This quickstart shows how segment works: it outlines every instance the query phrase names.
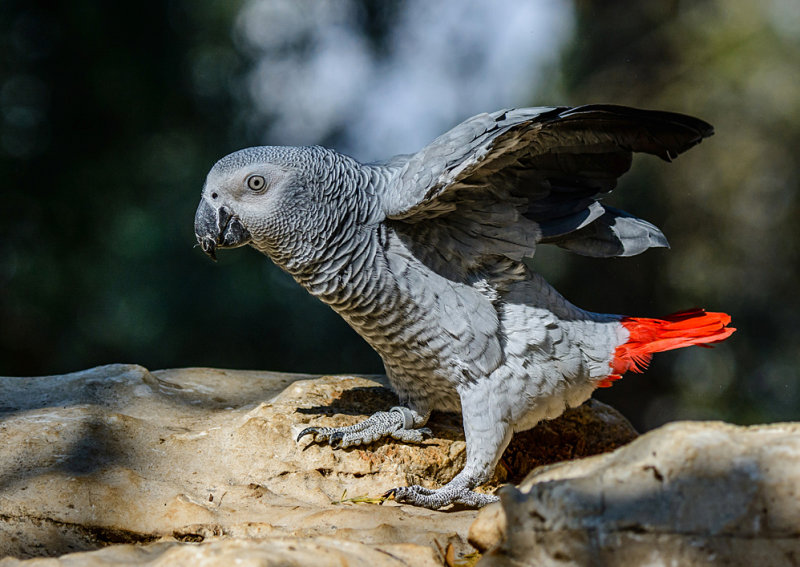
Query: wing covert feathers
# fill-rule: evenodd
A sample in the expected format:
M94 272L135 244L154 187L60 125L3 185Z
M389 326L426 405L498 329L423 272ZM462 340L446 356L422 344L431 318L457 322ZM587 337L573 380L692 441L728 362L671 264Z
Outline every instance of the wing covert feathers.
M644 110L612 105L586 105L577 107L544 107L503 110L470 118L444 134L415 154L395 161L392 176L381 196L384 212L389 219L414 224L436 219L446 223L459 216L460 211L499 205L518 211L520 221L533 221L539 227L534 236L544 243L552 243L576 253L596 257L632 256L652 247L667 246L666 238L655 226L630 214L601 205L599 200L615 188L619 177L629 170L634 152L649 153L668 161L713 134L713 127L700 119L676 113ZM479 216L473 221L478 224L492 222ZM507 223L501 230L513 230Z
M619 321L629 333L628 341L616 349L611 365L611 374L598 383L598 387L609 387L626 372L644 372L654 353L695 345L702 346L710 346L726 339L732 335L736 329L728 326L732 318L726 313L708 312L701 309L694 309L673 314L661 319L624 317Z

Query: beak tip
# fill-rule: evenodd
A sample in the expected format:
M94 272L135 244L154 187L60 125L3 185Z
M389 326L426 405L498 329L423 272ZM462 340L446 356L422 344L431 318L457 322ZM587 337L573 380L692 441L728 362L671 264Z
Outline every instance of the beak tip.
M212 238L208 237L198 237L198 241L203 251L209 258L215 262L217 261L216 254L216 242Z

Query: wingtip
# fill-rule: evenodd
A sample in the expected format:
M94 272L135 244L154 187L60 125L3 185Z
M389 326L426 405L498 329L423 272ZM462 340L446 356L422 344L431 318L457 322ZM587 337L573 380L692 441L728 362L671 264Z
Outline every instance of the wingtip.
M704 139L714 135L714 127L702 119L689 115L671 111L653 110L610 104L589 104L570 108L558 114L560 119L575 119L586 118L591 116L613 118L635 121L642 124L648 124L652 127L670 125L674 135L680 132L681 141L671 140L667 144L663 138L648 149L644 147L640 149L630 148L636 151L645 151L656 155L669 163L678 156L699 143Z

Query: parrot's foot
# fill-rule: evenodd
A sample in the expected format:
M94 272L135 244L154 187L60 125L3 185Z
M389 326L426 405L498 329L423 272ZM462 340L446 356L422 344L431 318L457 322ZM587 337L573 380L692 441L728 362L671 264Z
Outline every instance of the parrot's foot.
M313 441L318 443L325 442L336 448L342 448L370 443L387 436L403 442L418 443L431 436L433 432L428 428L413 428L417 425L423 425L427 419L427 415L423 416L405 407L396 407L387 412L377 412L364 421L354 425L345 427L309 427L301 431L297 437L297 441L307 435L313 435Z
M385 493L383 497L389 497L393 495L396 501L435 510L454 503L462 504L474 508L480 508L490 503L499 501L499 497L475 492L469 489L466 483L454 481L436 490L428 489L418 485L394 488Z

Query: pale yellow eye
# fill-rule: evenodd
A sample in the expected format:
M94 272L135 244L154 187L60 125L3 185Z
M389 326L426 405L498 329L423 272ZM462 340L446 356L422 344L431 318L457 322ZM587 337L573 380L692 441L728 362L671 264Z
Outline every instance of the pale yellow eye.
M258 191L262 190L265 186L266 182L264 177L260 175L252 175L247 178L246 184L248 188L254 191Z

